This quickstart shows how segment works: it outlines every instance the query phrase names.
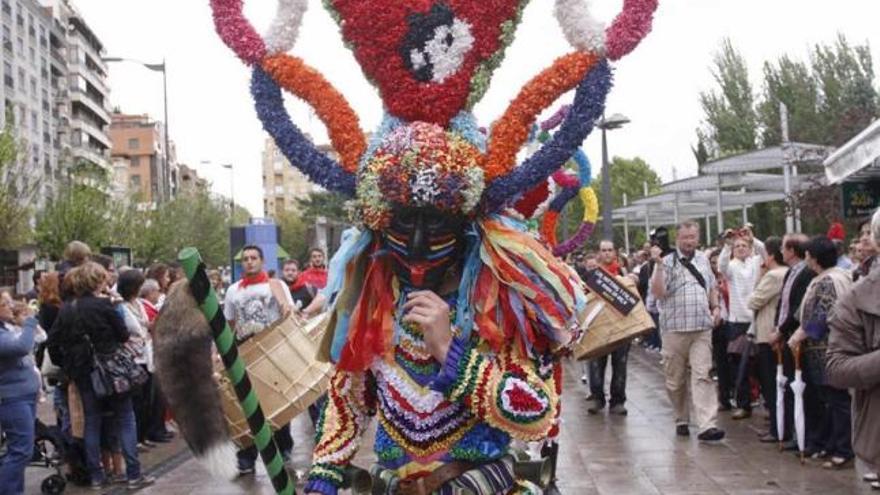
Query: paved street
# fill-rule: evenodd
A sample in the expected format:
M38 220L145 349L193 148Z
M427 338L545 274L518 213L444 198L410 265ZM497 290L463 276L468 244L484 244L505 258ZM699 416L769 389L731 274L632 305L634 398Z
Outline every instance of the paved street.
M566 398L560 462L560 486L564 494L588 495L593 494L625 495L631 494L697 495L722 494L848 494L871 493L869 487L860 483L856 471L829 472L810 462L803 467L792 454L777 452L776 446L757 443L756 432L762 427L763 413L757 412L750 421L734 422L722 417L729 438L717 445L699 444L695 438L681 439L675 436L671 410L665 395L658 355L634 348L629 361L628 417L589 416L586 411L579 363L568 363L566 369ZM214 480L190 457L182 443L178 441L145 456L145 465L160 479L155 486L140 492L144 494L216 494L220 495L273 493L265 473L234 483ZM312 443L310 426L306 418L297 418L294 429L296 437L295 464L300 471L306 468ZM38 493L38 481L48 472L31 468L28 475L28 493ZM364 448L356 463L368 467L374 458L369 448ZM72 489L66 493L94 493L86 490ZM126 493L119 488L109 493Z

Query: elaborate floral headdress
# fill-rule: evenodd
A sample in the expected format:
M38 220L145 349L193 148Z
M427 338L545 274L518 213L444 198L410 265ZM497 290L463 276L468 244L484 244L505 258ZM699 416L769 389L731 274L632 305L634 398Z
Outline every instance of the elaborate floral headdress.
M307 0L279 0L276 20L263 38L242 15L243 0L211 0L216 28L222 39L253 71L251 91L259 118L284 155L316 184L355 198L361 222L368 228L347 236L331 262L331 276L326 289L334 302L331 357L342 370L365 370L376 356L391 356L394 300L388 288L392 277L385 257L374 256L380 245L373 231L387 227L393 207L431 205L445 211L480 218L469 226L456 307L456 325L465 339L474 331L495 350L512 342L520 351L555 351L564 347L581 328L585 301L574 272L510 219L496 214L525 193L546 181L572 157L602 115L612 79L609 63L630 53L648 32L659 0L624 0L623 11L607 29L591 15L587 0L555 0L555 13L573 52L562 57L527 83L487 134L479 128L470 110L484 95L521 18L527 0L323 0L368 79L377 87L387 114L368 144L356 115L346 100L321 74L287 52L294 47ZM295 126L284 106L282 89L310 103L327 128L338 162L323 153ZM560 116L556 132L522 163L517 164L517 153L527 142L538 115L571 89L576 92L569 110ZM556 178L568 189L573 179L563 174Z
M525 85L486 137L479 129L470 111L487 91L493 71L500 65L528 0L323 0L368 79L377 87L388 114L369 146L353 109L322 75L288 52L294 46L307 4L306 0L279 0L276 18L265 36L260 36L242 14L243 0L211 0L216 28L222 39L253 71L251 90L260 120L288 159L314 182L326 188L356 198L361 219L367 227L378 230L387 224L391 204L417 205L426 204L467 215L488 214L501 210L514 198L545 181L573 155L603 112L611 81L609 63L631 52L649 31L658 0L625 0L623 11L607 29L591 15L588 0L555 0L555 13L564 34L575 51L560 58ZM567 91L576 89L574 101L555 134L537 152L517 166L516 157L538 115ZM320 152L292 121L283 104L282 89L308 102L326 126L339 162Z

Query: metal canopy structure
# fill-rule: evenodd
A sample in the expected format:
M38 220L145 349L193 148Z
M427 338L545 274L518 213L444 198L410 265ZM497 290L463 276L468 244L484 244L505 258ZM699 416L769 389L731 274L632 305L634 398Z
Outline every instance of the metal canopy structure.
M818 183L828 183L821 169L824 159L833 151L830 147L801 143L788 143L778 146L723 158L703 165L701 175L671 182L663 185L660 192L632 201L613 211L613 218L616 224L624 227L626 248L629 252L629 228L631 224L642 226L648 233L653 226L671 225L685 219L706 220L708 228L712 215L716 218L718 233L724 230L723 212L734 211L743 211L743 222L748 221L748 208L756 204L783 200ZM796 209L786 220L786 228L789 232L799 230L799 214ZM707 227L707 238L711 242L710 233Z
M862 181L880 178L880 120L878 120L840 148L825 160L825 173L829 183L836 184L846 181Z

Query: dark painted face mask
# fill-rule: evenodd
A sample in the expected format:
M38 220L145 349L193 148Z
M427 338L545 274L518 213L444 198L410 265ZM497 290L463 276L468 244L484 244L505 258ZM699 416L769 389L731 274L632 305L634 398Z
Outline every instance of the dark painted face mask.
M388 227L383 233L383 241L392 258L392 267L403 286L418 289L435 290L440 287L447 272L460 262L463 243L464 218L440 212L434 208L415 208L399 207Z

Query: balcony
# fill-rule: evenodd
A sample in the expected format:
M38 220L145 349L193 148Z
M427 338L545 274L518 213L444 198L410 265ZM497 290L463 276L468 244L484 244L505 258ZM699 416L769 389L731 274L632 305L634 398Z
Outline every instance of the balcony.
M110 171L111 169L111 165L109 153L103 153L89 147L72 147L72 153L75 158L82 159L99 166L105 170Z
M105 133L100 129L91 123L79 117L75 117L71 119L71 128L81 130L88 134L89 136L107 147L108 149L112 147L112 143Z
M94 99L94 97L87 92L77 88L75 88L70 90L70 98L72 102L79 102L85 106L99 117L105 125L109 125L111 122L111 117L109 111L105 106Z
M110 92L106 82L93 70L88 67L83 63L79 62L71 62L68 67L69 74L81 75L90 84L103 94L107 95Z
M64 55L57 49L53 47L50 51L52 63L63 69L59 72L66 73L67 62Z

